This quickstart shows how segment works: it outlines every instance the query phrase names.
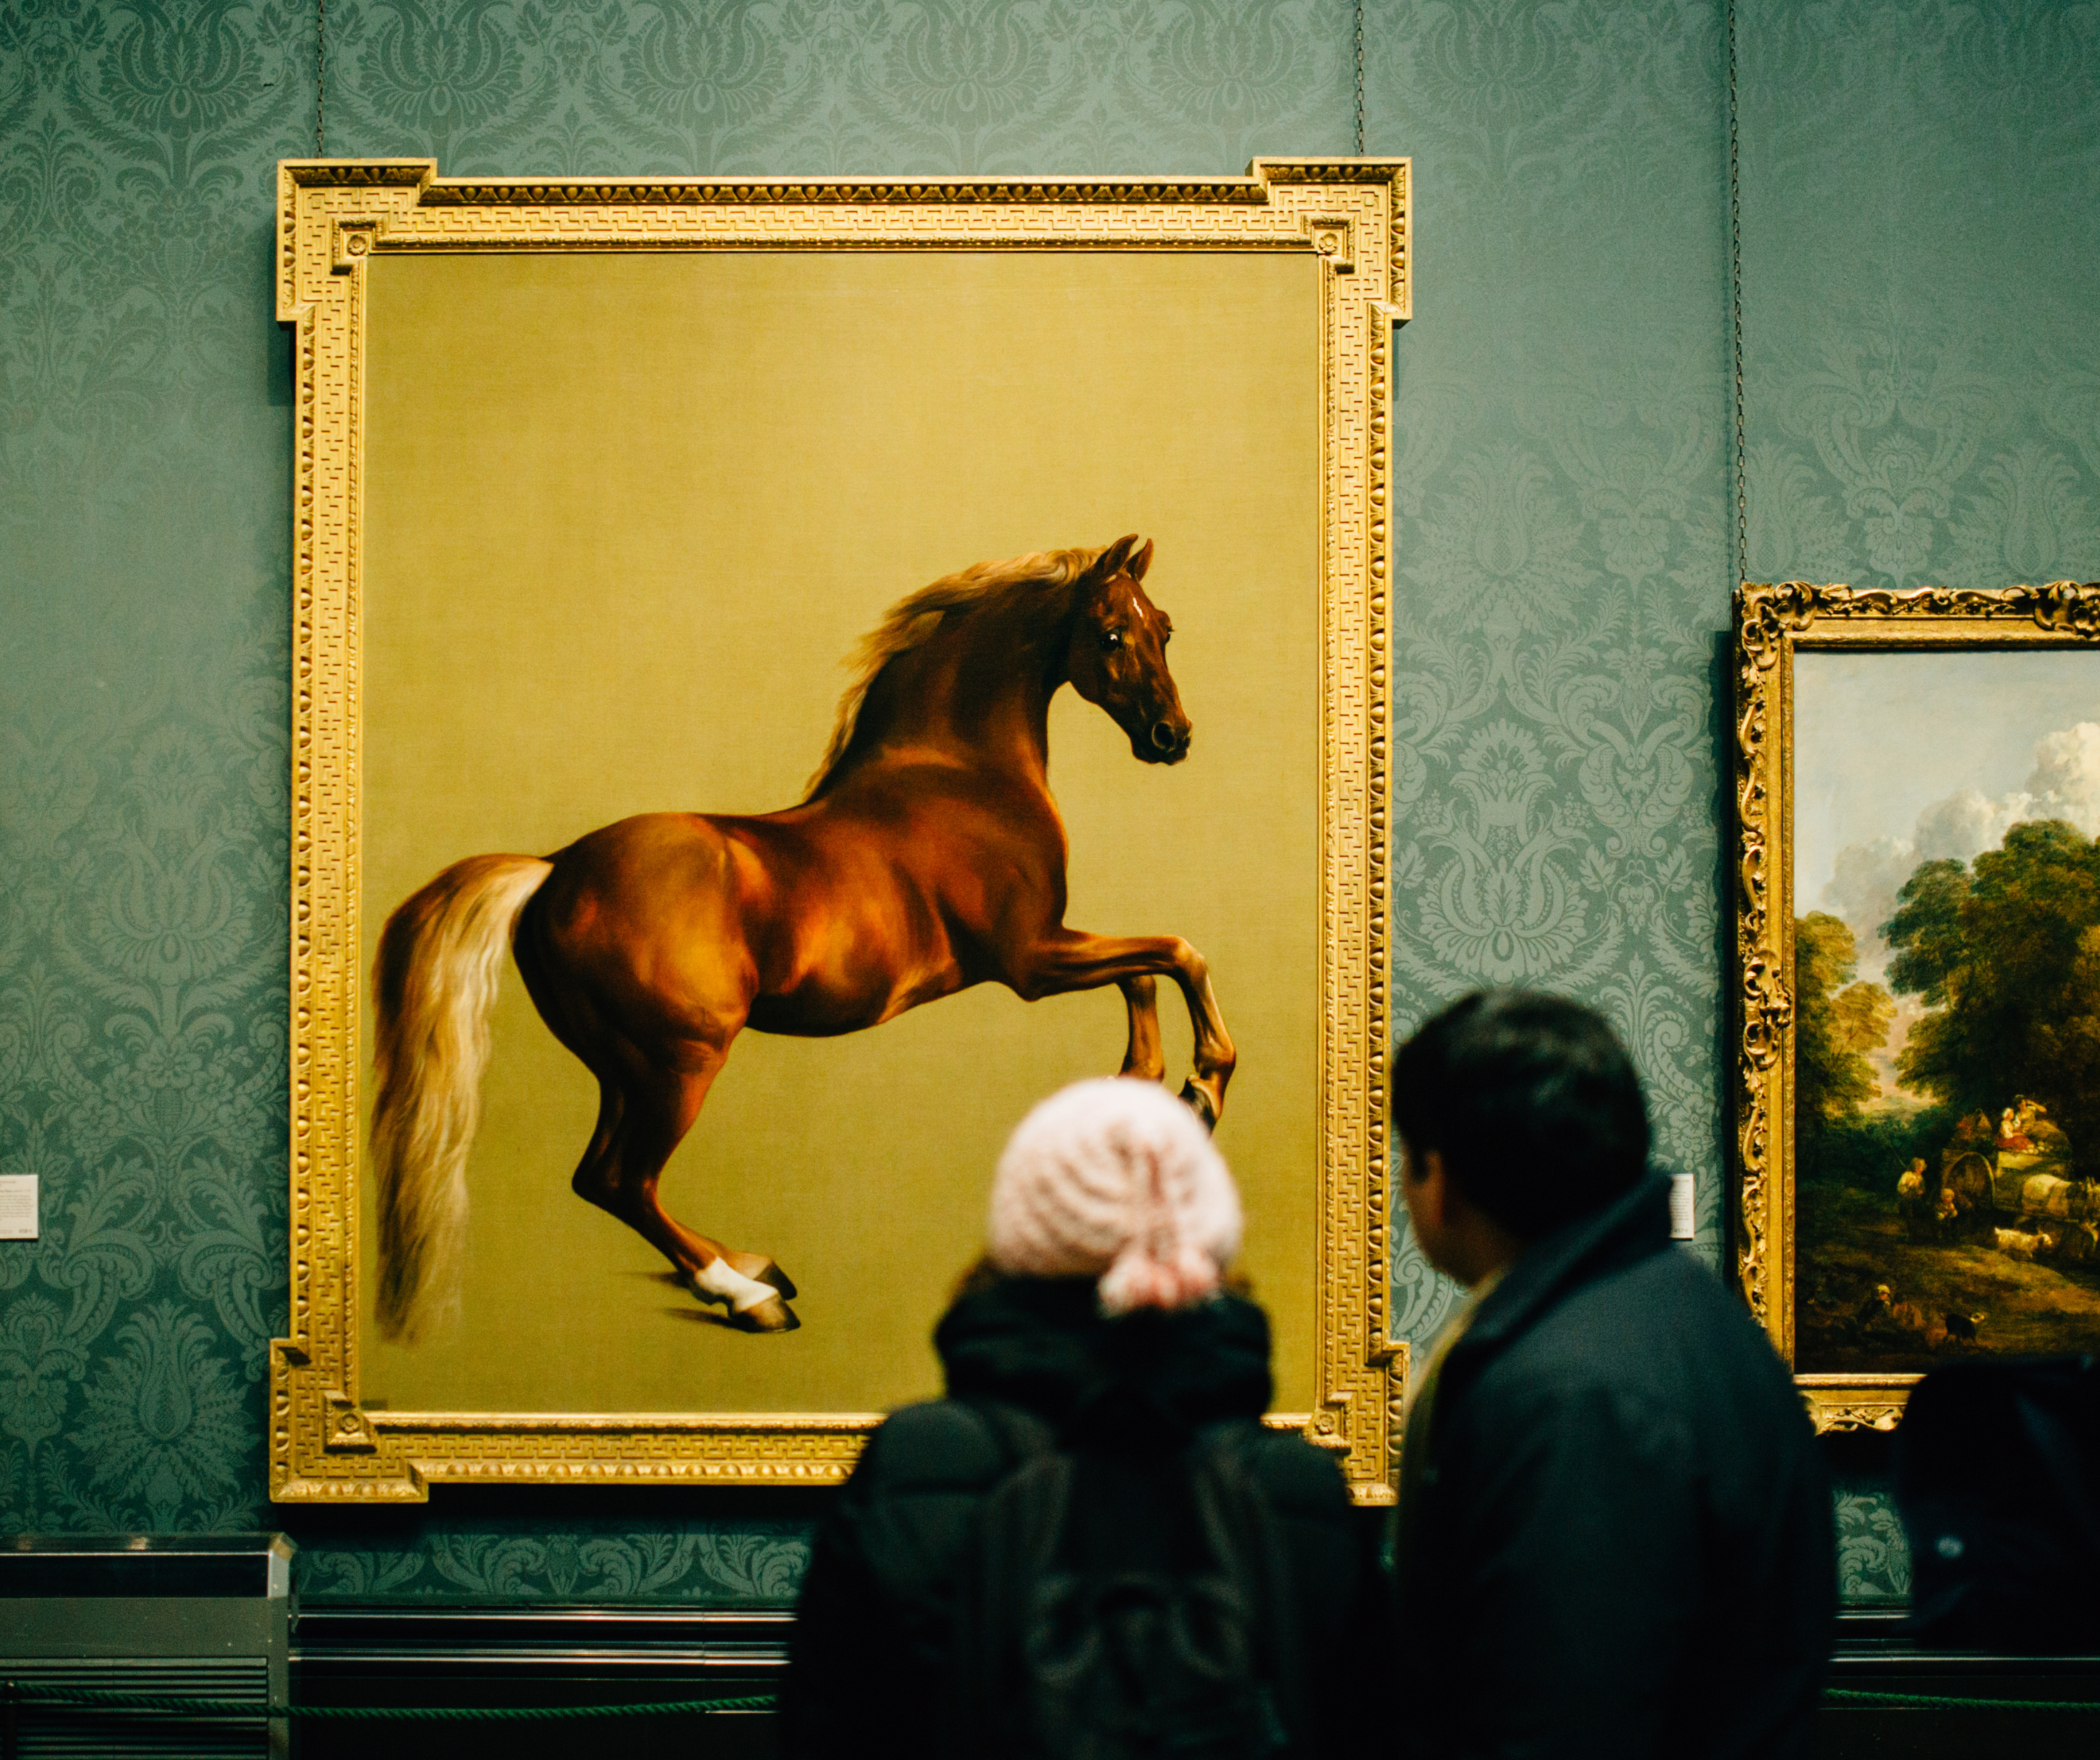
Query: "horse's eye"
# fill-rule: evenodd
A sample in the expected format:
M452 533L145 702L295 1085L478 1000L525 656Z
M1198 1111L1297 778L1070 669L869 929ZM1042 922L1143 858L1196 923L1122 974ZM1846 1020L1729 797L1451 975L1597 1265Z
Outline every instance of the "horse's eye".
M1123 638L1121 632L1111 630L1104 631L1101 637L1101 646L1104 652L1113 653L1119 649L1123 645Z

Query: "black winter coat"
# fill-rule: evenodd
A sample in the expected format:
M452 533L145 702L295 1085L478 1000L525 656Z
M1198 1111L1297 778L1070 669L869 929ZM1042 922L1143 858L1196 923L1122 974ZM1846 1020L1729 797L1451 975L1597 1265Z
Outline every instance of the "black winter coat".
M1467 1756L1744 1760L1804 1753L1833 1630L1835 1567L1831 1494L1816 1443L1789 1375L1745 1309L1705 1267L1670 1245L1667 1181L1654 1179L1605 1212L1539 1241L1512 1265L1444 1361L1398 1564L1405 1753L1427 1760Z
M1296 1644L1308 1677L1292 1696L1316 1722L1295 1751L1304 1755L1344 1753L1361 1734L1357 1709L1372 1702L1383 1605L1371 1513L1352 1509L1335 1463L1297 1437L1259 1428L1271 1391L1267 1319L1255 1305L1229 1295L1171 1316L1144 1312L1114 1320L1101 1318L1092 1281L1015 1279L960 1298L935 1332L951 1397L900 1410L879 1428L818 1530L802 1590L783 1708L783 1753L792 1760L829 1760L879 1752L934 1753L949 1673L958 1579L976 1510L1015 1463L979 1410L984 1402L1017 1408L1065 1431L1101 1422L1127 1433L1185 1434L1220 1424L1241 1427L1292 1573Z

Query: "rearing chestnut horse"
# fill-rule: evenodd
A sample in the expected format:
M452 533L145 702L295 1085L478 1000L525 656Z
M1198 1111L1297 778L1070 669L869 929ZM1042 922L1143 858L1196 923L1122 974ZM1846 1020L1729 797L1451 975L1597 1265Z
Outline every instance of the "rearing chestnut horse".
M571 1182L577 1193L633 1226L664 1253L690 1291L753 1332L792 1329L794 1286L767 1255L727 1248L672 1218L657 1198L658 1176L696 1116L739 1030L818 1037L858 1031L981 982L999 981L1026 1000L1118 983L1128 1005L1126 1076L1162 1076L1154 978L1170 975L1183 990L1194 1027L1193 1068L1182 1098L1215 1123L1236 1060L1200 954L1179 936L1105 938L1066 927L1065 833L1047 780L1048 704L1067 682L1123 728L1139 760L1172 765L1188 755L1192 733L1163 654L1172 627L1142 589L1154 548L1128 535L1101 550L1066 548L977 565L907 596L866 640L823 761L801 805L765 816L649 813L597 829L551 857L484 855L453 864L388 918L375 962L377 1092L372 1136L379 1196L379 1322L387 1337L410 1337L457 1292L466 1217L465 1173L505 939L541 1018L600 1082L599 1117Z

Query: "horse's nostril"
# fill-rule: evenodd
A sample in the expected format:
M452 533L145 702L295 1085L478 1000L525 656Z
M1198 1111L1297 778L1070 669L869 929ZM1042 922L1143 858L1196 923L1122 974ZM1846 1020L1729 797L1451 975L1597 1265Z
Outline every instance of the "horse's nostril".
M1156 748L1162 751L1171 750L1177 742L1178 735L1170 724L1163 719L1154 723L1150 730L1150 737Z

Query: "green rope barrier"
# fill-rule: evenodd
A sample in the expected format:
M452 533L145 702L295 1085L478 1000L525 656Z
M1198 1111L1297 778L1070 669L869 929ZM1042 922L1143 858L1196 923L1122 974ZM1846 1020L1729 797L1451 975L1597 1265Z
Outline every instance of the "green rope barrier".
M2017 1699L1961 1697L1845 1689L1825 1689L1824 1702L1837 1705L1906 1706L1926 1709L2014 1710L2100 1713L2100 1701L2047 1701Z
M387 1707L355 1705L270 1705L253 1701L200 1700L98 1690L53 1688L8 1683L7 1696L16 1705L86 1713L102 1710L214 1718L260 1717L405 1721L549 1720L770 1710L778 1704L773 1695L669 1701L651 1701L592 1705L466 1707Z
M271 1705L243 1701L210 1701L83 1689L51 1688L8 1683L7 1696L17 1705L90 1713L99 1710L218 1719L265 1717L390 1721L527 1721L768 1711L777 1709L777 1698L771 1695L587 1705L467 1707L456 1706ZM2100 1713L2100 1700L2061 1701L1953 1696L1833 1688L1824 1692L1824 1702L1837 1706L1882 1706L1938 1709Z

